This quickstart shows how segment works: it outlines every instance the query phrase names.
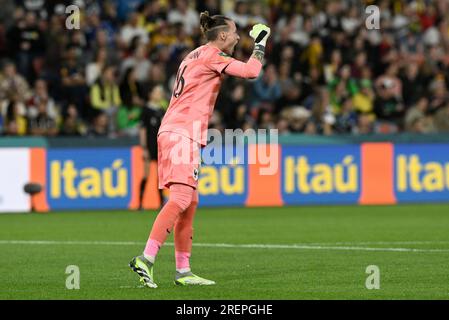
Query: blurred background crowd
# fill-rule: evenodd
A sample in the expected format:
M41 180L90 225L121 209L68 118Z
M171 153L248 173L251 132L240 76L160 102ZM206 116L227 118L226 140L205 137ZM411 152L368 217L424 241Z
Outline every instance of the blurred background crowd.
M218 0L192 1L180 0L2 0L0 14L0 134L11 136L35 135L44 136L137 136L142 107L167 109L172 87L179 63L187 53L204 42L199 30L199 12L207 10L212 14L225 14L237 23L241 39L234 54L235 58L246 61L252 53L253 41L247 34L254 23L266 23L272 28L272 35L266 49L266 62L260 78L249 81L226 76L209 126L219 129L230 128L278 129L281 134L299 133L313 135L357 134L410 132L421 133L449 132L449 0L386 0L380 1L346 0L244 0L240 1ZM374 3L380 8L380 29L368 30L364 24L368 15L364 8ZM66 29L66 6L72 4L79 6L80 30Z

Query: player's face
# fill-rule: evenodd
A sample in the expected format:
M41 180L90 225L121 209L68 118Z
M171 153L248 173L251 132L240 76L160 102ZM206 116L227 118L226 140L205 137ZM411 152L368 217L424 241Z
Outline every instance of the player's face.
M231 55L233 54L235 47L240 39L239 35L238 35L236 26L234 22L232 21L228 21L229 29L228 33L227 31L226 33L226 37L223 51L228 54Z

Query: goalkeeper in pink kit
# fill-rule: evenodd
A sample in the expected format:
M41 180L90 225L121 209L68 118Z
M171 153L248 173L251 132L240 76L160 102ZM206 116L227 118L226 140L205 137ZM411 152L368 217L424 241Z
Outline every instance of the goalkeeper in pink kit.
M271 30L267 26L260 24L255 25L250 32L250 36L255 40L254 52L246 63L231 57L239 38L234 21L222 15L210 16L207 11L200 14L201 29L208 42L189 53L179 66L169 107L162 121L158 134L158 166L159 188L168 188L170 192L169 199L156 218L151 231L143 254L132 259L130 266L139 276L142 283L151 288L157 288L153 274L153 268L157 254L169 234L173 231L174 235L176 266L175 285L212 285L216 283L191 273L190 260L193 232L193 221L198 203L197 183L200 163L200 149L206 145L208 122L212 114L222 79L222 74L251 79L257 77L261 71L266 42Z

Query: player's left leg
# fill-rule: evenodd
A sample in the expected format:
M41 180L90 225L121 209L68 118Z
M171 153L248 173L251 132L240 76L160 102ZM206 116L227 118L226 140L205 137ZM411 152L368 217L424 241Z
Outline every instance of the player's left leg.
M198 191L195 190L190 206L185 211L179 215L174 227L175 256L176 260L176 266L175 285L214 285L215 281L208 280L200 277L192 273L190 267L190 260L193 237L193 222L198 203Z

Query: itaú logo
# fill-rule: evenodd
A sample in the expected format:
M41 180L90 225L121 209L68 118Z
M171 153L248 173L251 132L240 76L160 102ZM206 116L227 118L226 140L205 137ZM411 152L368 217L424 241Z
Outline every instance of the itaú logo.
M201 177L198 182L198 190L200 194L204 196L211 195L217 195L221 193L225 195L242 195L245 191L245 175L246 173L244 165L239 165L240 161L238 157L236 157L229 160L231 164L218 166L204 166L200 167Z
M415 192L439 192L449 190L449 162L425 161L417 154L405 155L401 154L396 157L396 175L397 191L402 192L412 191Z
M317 194L330 193L334 192L341 193L354 193L358 191L359 167L352 155L348 155L343 158L341 162L332 164L328 163L318 163L312 164L306 156L295 157L289 156L284 159L284 189L286 193L292 193L299 192L303 194L308 194L312 193Z
M71 199L81 198L86 199L106 197L113 198L126 197L128 194L128 169L123 167L123 159L116 159L112 162L110 167L96 168L98 167L77 167L73 160L67 160L63 161L55 160L50 163L50 194L52 198L60 198L64 196Z

